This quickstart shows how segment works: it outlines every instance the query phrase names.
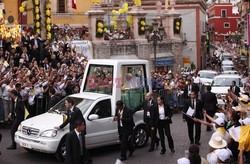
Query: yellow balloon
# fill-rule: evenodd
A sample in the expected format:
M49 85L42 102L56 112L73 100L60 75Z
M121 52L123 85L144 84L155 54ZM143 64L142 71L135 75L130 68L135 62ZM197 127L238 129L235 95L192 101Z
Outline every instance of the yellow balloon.
M180 30L180 27L178 26L175 27L176 30Z
M134 0L134 4L137 6L141 6L141 0Z
M99 28L98 27L98 31L97 29L98 33L103 33L103 29Z
M180 26L180 23L178 22L175 23L177 24L175 25Z
M125 13L126 12L128 11L128 7L124 7L123 9Z
M98 24L98 28L103 28L104 25L100 22Z
M36 8L35 11L36 14L40 13L39 12L39 8Z
M145 21L142 21L140 22L142 26L145 26Z
M49 16L50 16L51 13L50 10L46 10L46 15Z
M115 16L113 16L112 19L112 21L116 21L117 17Z
M116 10L112 10L112 14L115 15L116 15L117 11L116 13Z
M123 6L123 8L128 7L128 3L124 3Z
M124 9L119 9L119 13L122 14L124 13Z
M38 29L37 28L36 33L40 34L40 29Z
M140 28L142 32L143 31L146 29L143 27Z
M46 27L47 31L51 31L51 25L47 25Z
M47 40L50 40L51 38L51 33L49 31L47 34Z
M46 4L46 9L50 9L50 5L48 4Z
M39 9L38 5L37 7L36 5L35 9Z
M39 20L40 19L40 15L38 14L36 14L36 20Z
M21 5L24 9L26 7L27 3L26 1L25 1L21 3Z
M19 10L21 13L24 12L25 8L24 10L24 7L20 6L19 9Z
M35 0L35 5L39 5L39 0Z
M36 27L39 28L40 26L40 22L36 22Z
M104 28L104 32L107 32L107 28Z
M49 18L47 18L46 21L47 24L50 24L51 23L51 19Z

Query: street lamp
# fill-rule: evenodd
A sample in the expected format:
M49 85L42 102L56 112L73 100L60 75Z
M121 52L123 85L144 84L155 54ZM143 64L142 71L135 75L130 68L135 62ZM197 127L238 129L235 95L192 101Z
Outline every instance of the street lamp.
M165 31L161 24L159 28L158 25L158 24L159 23L155 22L151 24L153 24L153 30L152 30L148 27L146 27L145 34L146 37L149 43L153 43L154 51L154 69L156 72L156 49L157 43L163 41L163 37L165 36Z

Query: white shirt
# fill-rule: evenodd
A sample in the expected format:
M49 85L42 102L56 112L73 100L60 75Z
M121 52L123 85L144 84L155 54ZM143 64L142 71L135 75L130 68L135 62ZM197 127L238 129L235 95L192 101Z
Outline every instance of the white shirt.
M164 106L162 105L163 106L158 105L159 111L159 119L161 120L165 120L165 115Z
M74 106L69 110L72 112L73 112Z
M77 135L78 139L80 139L79 135L82 133L80 133L75 129L74 129Z
M194 83L199 84L200 83L200 79L197 75L197 77L193 77Z
M8 91L12 88L9 86L10 85L4 84L2 86L3 91L2 95L4 100L11 100L10 95L10 91Z
M217 155L213 152L209 153L207 156L207 160L209 164L217 164L218 163L218 159Z

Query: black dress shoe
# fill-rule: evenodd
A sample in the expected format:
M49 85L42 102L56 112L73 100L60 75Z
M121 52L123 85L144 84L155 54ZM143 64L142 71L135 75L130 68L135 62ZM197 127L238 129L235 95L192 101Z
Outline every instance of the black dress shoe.
M7 149L10 150L16 149L16 146L14 145L9 146Z
M202 144L199 142L195 142L196 145L200 146Z
M155 149L151 148L147 151L150 152L155 151L153 150Z
M128 158L125 157L120 158L121 161L124 161Z
M166 150L162 149L164 150L161 150L160 154L163 154L161 155L165 154Z
M175 150L173 149L170 150L172 151L170 152L175 153Z

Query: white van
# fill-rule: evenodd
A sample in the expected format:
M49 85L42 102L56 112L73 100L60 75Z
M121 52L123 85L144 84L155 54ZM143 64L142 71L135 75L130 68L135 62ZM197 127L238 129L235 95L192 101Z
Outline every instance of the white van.
M113 117L115 114L117 100L122 100L125 104L131 108L134 108L142 102L147 92L152 91L149 78L150 76L149 62L145 60L108 60L103 59L97 60L94 59L89 61L85 71L80 93L78 94L70 95L74 100L77 107L81 110L86 121L86 128L87 132L86 139L86 148L94 148L102 146L115 144L119 143L117 124L118 123L113 121ZM53 128L63 123L63 118L67 111L64 104L64 100L62 100L50 110L46 113L31 118L22 122L15 134L15 141L22 147L23 147L29 151L37 151L47 153L55 154L59 160L63 160L66 156L65 141L65 137L69 130L69 126L66 126L63 131L61 130L57 131ZM134 114L135 127L133 135L135 139L135 145L138 147L142 147L146 145L148 139L148 135L146 131L146 127L143 121L143 111L139 111Z

